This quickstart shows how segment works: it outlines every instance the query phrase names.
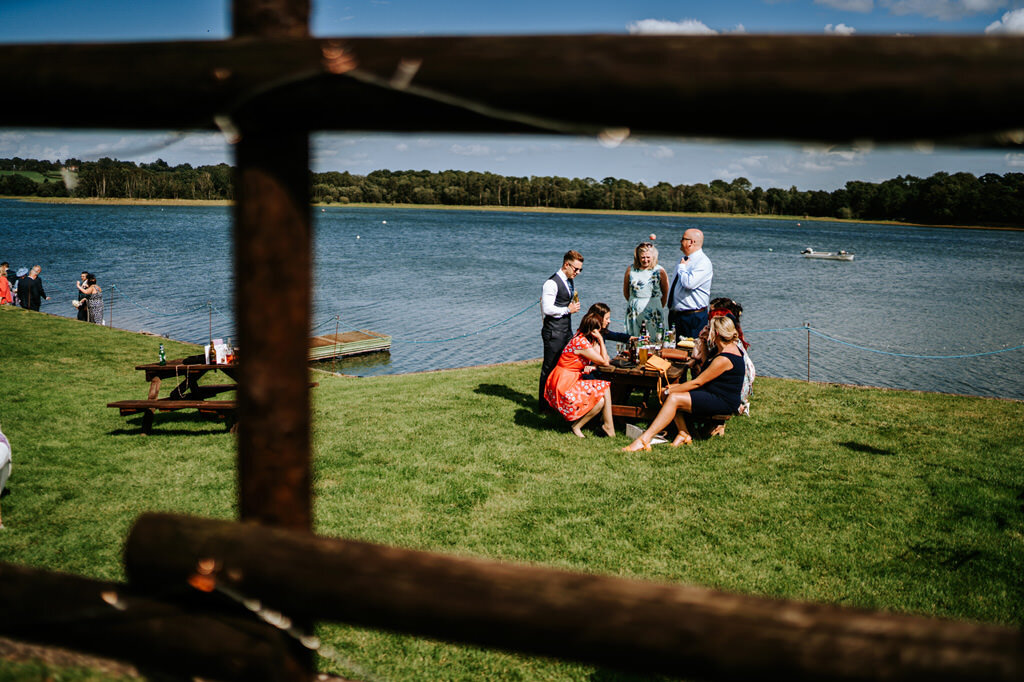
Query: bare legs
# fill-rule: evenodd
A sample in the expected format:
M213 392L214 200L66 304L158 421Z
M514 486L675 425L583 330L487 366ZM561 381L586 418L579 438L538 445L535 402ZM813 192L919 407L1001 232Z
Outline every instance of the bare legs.
M692 403L689 392L669 394L655 418L644 432L628 446L623 450L629 452L650 448L649 444L652 438L674 421L679 429L679 434L672 444L677 447L693 440L686 427L684 416L678 412L692 412Z
M601 412L606 401L603 397L591 410L582 417L571 424L571 430L577 437L581 438L585 437L580 428L584 426L600 412Z
M612 403L610 395L610 387L604 391L604 395L590 411L571 425L571 429L574 434L581 438L585 437L581 430L585 425L599 413L602 413L602 430L610 437L614 437L615 433L611 409Z
M608 437L613 437L616 435L612 415L612 401L609 387L604 391L602 414L603 418L602 429Z

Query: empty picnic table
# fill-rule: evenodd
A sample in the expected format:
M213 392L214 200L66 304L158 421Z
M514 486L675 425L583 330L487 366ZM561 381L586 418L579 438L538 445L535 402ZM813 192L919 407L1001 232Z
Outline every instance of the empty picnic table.
M108 403L108 407L119 409L122 416L143 413L142 434L148 434L152 431L153 418L156 411L173 411L185 409L196 409L202 414L213 414L226 419L230 430L234 431L237 406L235 400L209 400L213 396L236 389L236 374L238 367L233 364L208 364L202 354L181 359L169 360L165 364L153 363L136 366L135 370L144 371L146 380L150 382L148 397L144 400L125 400ZM212 371L219 371L231 379L232 383L199 385L199 379ZM159 398L161 384L164 379L181 380L166 398Z

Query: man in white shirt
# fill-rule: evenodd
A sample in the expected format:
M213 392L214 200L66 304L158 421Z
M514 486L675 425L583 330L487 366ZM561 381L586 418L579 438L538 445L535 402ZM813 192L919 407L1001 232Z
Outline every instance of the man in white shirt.
M573 280L583 269L583 256L574 249L564 253L562 268L545 281L542 290L541 307L543 316L542 339L544 346L544 359L541 371L539 389L539 410L543 411L549 408L544 396L547 377L556 365L563 349L568 343L572 335L571 314L580 311L578 299L574 300L575 290Z
M713 271L712 263L702 250L704 236L700 230L691 228L686 230L681 240L680 250L685 254L676 267L669 293L668 303L670 327L675 327L680 337L696 338L708 322L708 309Z

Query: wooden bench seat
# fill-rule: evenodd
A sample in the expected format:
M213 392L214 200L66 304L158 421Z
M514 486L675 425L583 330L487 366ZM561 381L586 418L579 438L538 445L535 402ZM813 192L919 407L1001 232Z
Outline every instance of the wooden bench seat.
M173 411L185 409L197 409L200 413L211 414L228 419L229 427L233 432L235 426L234 419L237 409L237 403L233 400L214 401L206 400L191 400L158 399L154 400L125 400L108 403L107 407L119 409L122 416L143 413L142 433L147 434L151 433L153 416L156 411Z

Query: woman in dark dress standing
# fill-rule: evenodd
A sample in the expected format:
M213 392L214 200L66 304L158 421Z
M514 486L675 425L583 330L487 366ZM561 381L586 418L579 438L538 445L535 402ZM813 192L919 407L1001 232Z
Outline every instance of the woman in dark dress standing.
M659 412L646 431L623 450L629 452L640 450L650 450L650 440L674 420L680 432L671 445L676 447L692 442L692 437L687 428L683 413L704 416L734 413L740 405L743 380L745 371L743 359L737 344L739 335L731 319L724 316L712 317L708 325L708 342L717 352L707 366L697 377L684 383L671 385L665 391L665 400Z

